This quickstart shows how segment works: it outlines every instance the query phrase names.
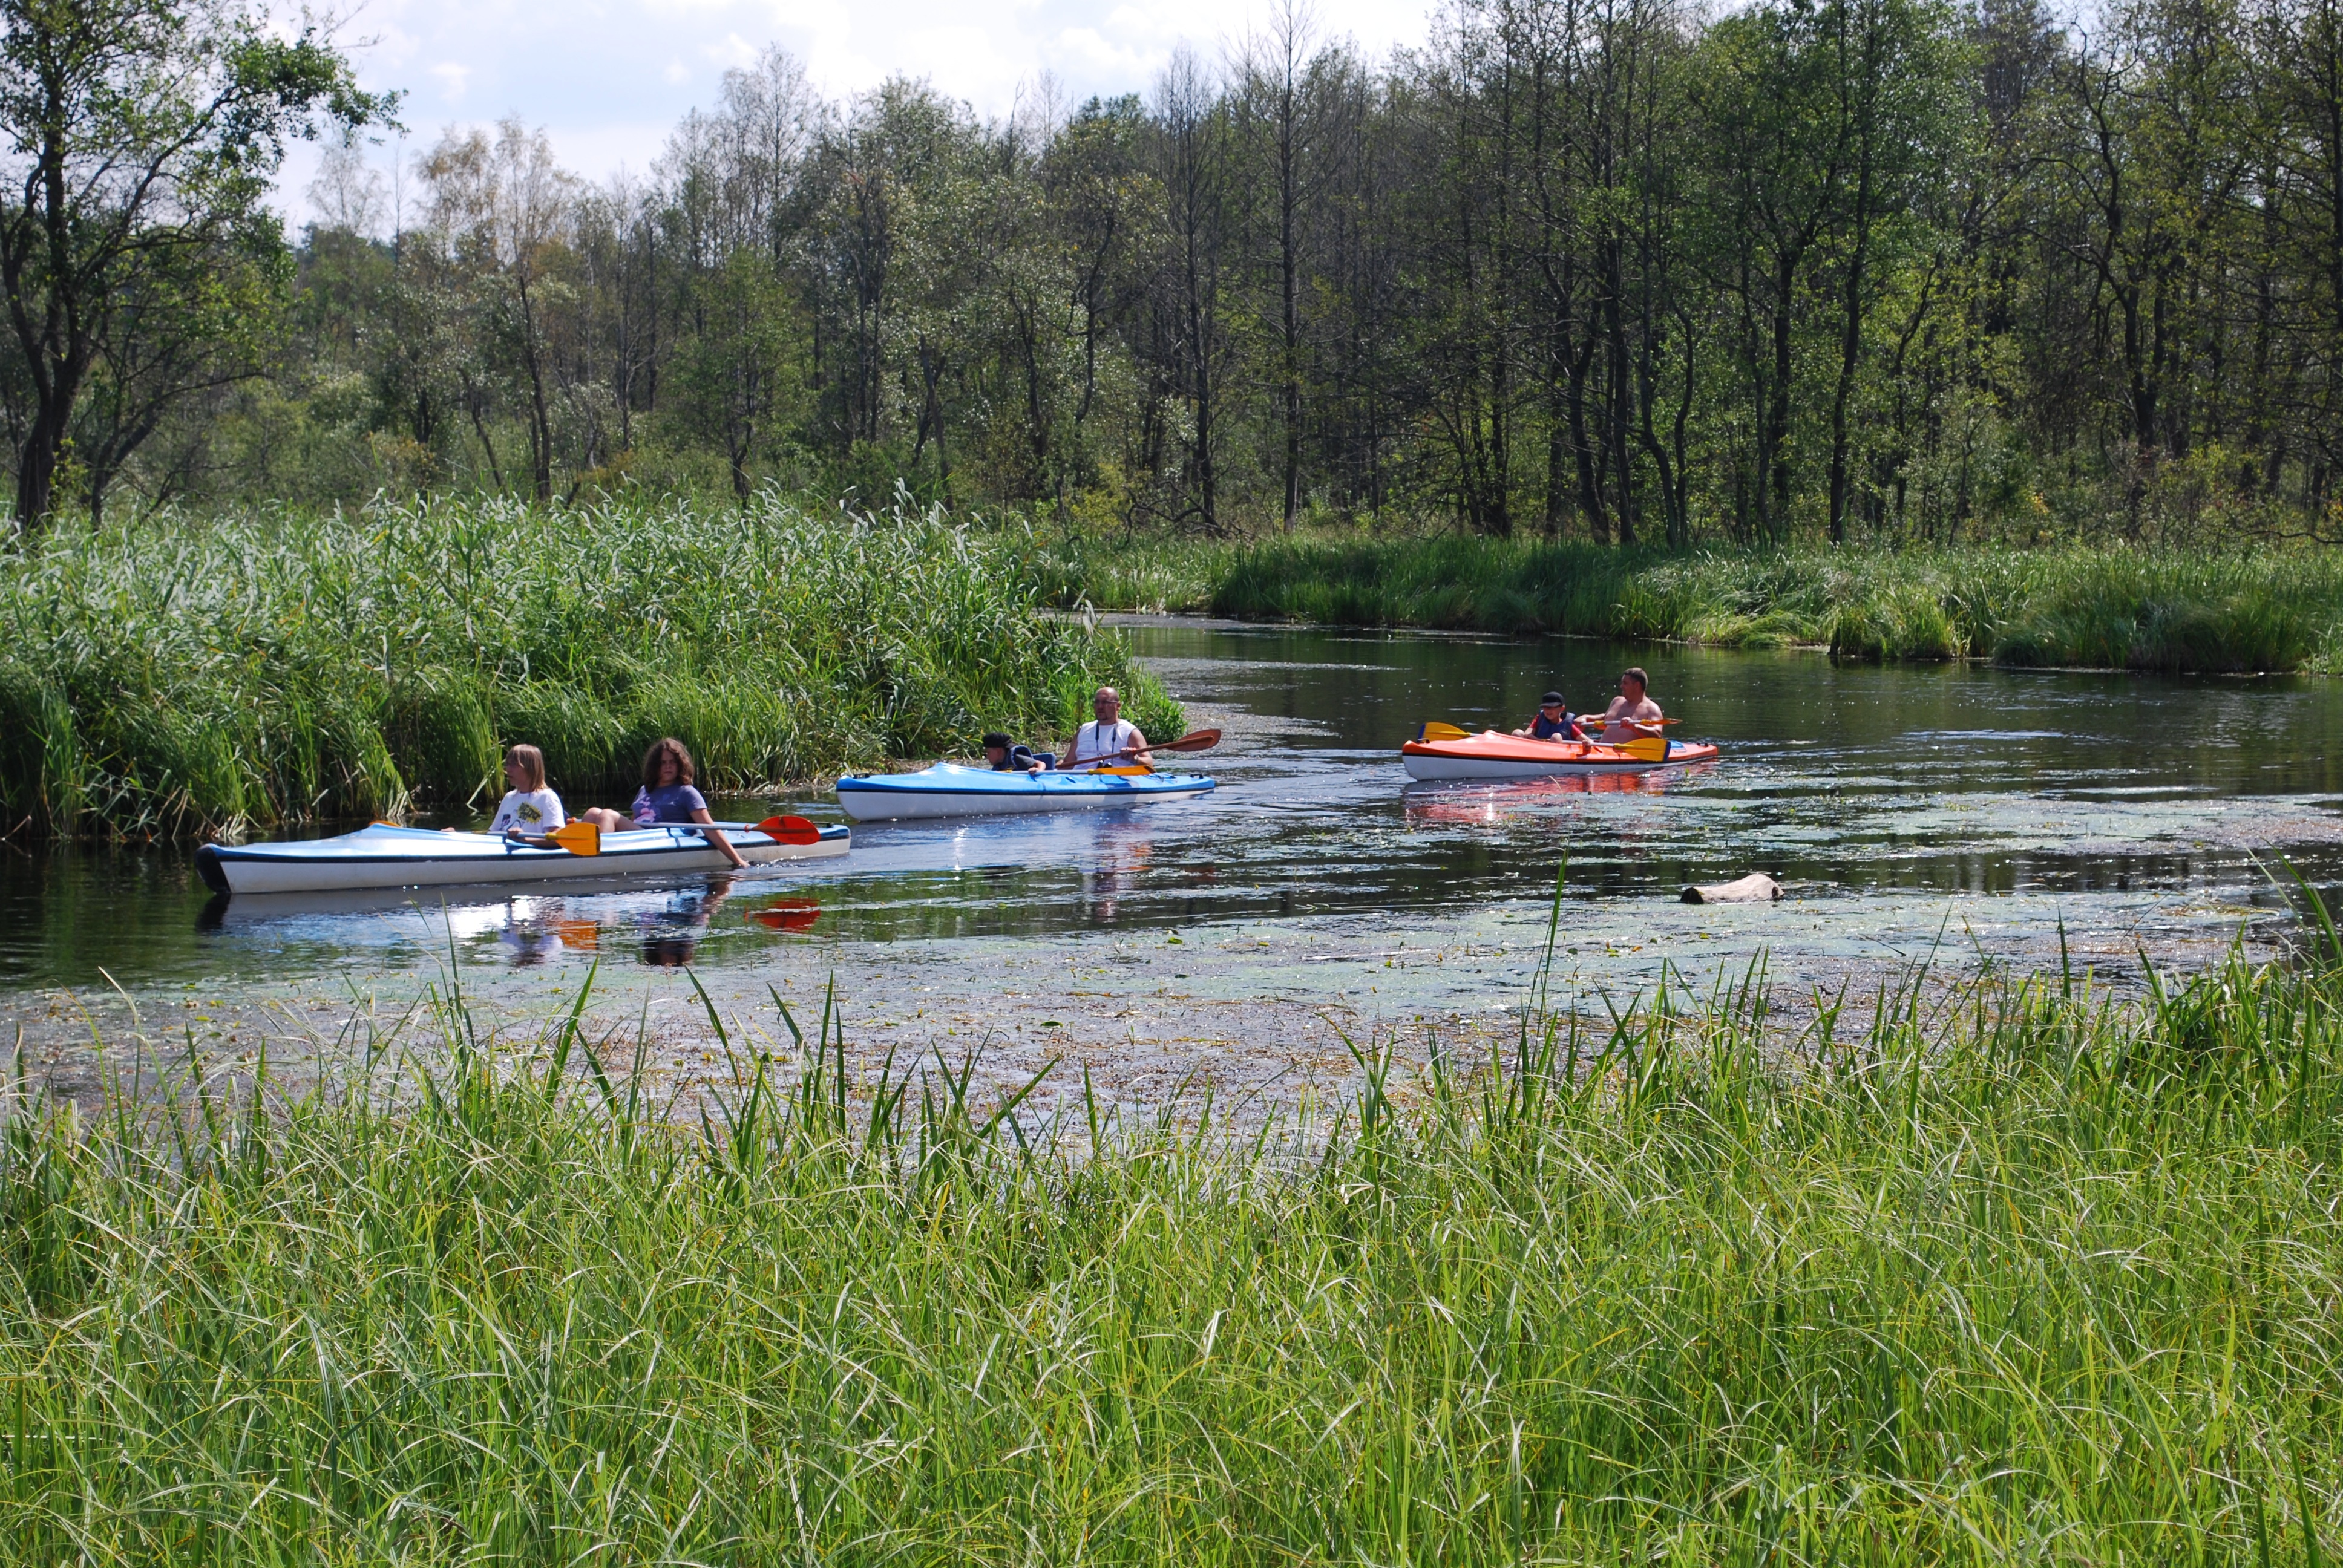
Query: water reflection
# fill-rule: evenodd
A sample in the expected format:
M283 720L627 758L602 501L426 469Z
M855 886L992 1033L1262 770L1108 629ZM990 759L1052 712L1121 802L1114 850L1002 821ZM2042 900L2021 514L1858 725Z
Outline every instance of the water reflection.
M84 848L0 857L0 987L417 970L446 962L451 940L467 960L541 969L600 954L660 966L769 962L779 941L833 948L1414 910L1435 915L1550 897L1555 861L1567 855L1574 900L1632 901L1763 869L1857 932L1874 894L2052 897L2080 925L2094 894L2281 904L2258 857L2282 850L2322 886L2343 878L2343 683L2307 680L2228 681L1843 665L1809 654L1735 654L1569 642L1179 626L1135 630L1140 654L1230 739L1208 759L1222 788L1202 799L1109 813L863 826L849 858L722 881L563 883L558 891L451 889L233 899L206 904L182 849ZM1395 749L1425 719L1511 725L1544 689L1604 690L1624 662L1644 663L1686 738L1723 743L1718 761L1656 773L1411 786Z

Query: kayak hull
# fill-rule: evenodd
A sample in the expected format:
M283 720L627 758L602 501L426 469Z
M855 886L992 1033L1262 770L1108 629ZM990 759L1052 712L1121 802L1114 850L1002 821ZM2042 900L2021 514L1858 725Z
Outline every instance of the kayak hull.
M1513 736L1492 730L1457 740L1410 741L1403 747L1403 761L1411 778L1421 780L1515 779L1561 776L1641 772L1710 760L1719 754L1715 744L1670 741L1664 760L1637 757L1619 748L1594 742L1558 742Z
M726 870L729 865L697 829L669 826L601 835L599 855L579 856L557 848L535 848L482 833L448 833L377 823L355 832L324 839L234 846L208 844L197 850L196 868L206 884L218 893L250 894L551 881ZM826 827L813 845L789 844L771 839L747 824L718 824L750 866L843 856L850 848L850 829L841 826Z
M1217 787L1211 777L1165 774L1127 775L1046 771L1037 776L940 763L920 772L840 778L836 793L846 816L857 822L935 819L980 815L1100 810L1199 796Z

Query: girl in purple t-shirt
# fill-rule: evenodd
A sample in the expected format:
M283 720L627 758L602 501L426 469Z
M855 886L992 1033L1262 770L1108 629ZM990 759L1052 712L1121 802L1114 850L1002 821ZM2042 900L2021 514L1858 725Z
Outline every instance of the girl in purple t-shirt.
M671 737L657 740L644 755L641 787L630 809L631 820L607 808L590 808L580 816L606 833L673 823L703 825L706 838L736 869L747 864L720 829L714 827L705 799L694 786L696 769L689 753L680 741Z

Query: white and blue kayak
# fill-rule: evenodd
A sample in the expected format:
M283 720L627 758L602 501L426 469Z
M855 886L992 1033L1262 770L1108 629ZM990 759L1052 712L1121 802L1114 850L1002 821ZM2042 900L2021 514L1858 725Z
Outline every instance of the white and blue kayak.
M355 832L317 840L202 846L196 857L196 870L209 889L225 893L274 893L573 879L725 870L729 864L695 827L669 826L601 834L598 853L587 855L477 832L447 832L377 823ZM821 828L812 843L785 842L749 824L719 823L734 848L750 866L842 856L850 849L850 829L841 825Z
M914 773L840 777L835 788L845 815L856 822L944 818L974 815L1107 809L1202 795L1217 787L1213 778L1195 775L1046 770L1038 774L941 763Z

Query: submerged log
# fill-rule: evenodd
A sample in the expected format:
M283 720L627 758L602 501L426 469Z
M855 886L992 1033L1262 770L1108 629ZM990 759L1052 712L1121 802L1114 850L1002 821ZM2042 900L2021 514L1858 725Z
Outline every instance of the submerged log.
M1764 872L1754 872L1734 881L1708 886L1685 886L1681 894L1684 903L1702 904L1759 902L1777 900L1783 896L1783 889L1775 879Z

